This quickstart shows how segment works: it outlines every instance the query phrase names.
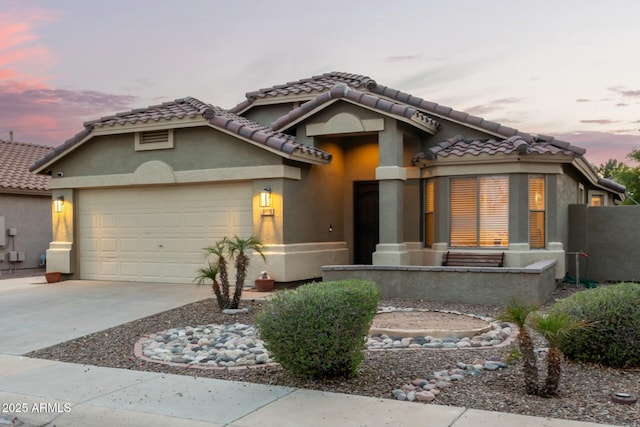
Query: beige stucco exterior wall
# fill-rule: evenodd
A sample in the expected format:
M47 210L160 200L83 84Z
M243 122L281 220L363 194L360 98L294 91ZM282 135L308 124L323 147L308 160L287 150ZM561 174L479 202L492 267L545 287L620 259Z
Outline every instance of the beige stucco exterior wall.
M174 148L162 150L134 151L134 133L104 136L97 136L69 154L54 165L54 179L60 171L64 177L106 175L110 174L133 173L141 165L150 161L160 161L169 165L175 171L257 166L282 163L282 157L246 142L241 142L231 136L208 127L178 129L174 131Z

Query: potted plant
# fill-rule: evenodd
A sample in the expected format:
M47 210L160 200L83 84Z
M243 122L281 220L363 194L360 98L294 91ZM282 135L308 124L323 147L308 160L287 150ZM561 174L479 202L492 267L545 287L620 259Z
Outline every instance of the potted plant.
M47 283L55 283L60 281L61 277L61 273L56 271L52 271L54 272L47 272L45 273L45 277L47 281Z
M262 292L268 292L274 290L274 279L270 278L269 274L265 271L262 271L259 277L255 281L255 287L257 291Z

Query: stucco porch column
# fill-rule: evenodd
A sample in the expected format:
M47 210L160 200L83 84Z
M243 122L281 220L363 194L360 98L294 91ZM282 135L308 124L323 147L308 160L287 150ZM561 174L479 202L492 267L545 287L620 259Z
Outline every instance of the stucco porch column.
M406 170L402 167L403 155L403 136L395 120L385 119L385 130L379 134L379 166L376 170L376 178L379 182L379 242L372 256L372 265L410 265L410 256L407 246L403 243L404 193L404 183L407 179Z
M75 192L71 189L58 189L55 185L55 180L52 180L50 185L52 188L52 200L62 196L65 200L60 212L54 212L52 208L52 234L53 240L46 252L47 263L46 264L46 271L51 272L56 271L65 274L71 274L75 273L75 249L74 245L75 215Z

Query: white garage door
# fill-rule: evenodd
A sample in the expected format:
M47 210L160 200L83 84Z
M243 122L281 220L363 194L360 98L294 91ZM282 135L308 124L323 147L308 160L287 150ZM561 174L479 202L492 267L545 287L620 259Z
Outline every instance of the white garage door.
M250 183L196 185L80 190L78 199L80 276L84 279L136 281L174 283L192 283L197 270L205 261L204 248L225 236L232 237L236 234L245 238L253 234L252 219L252 196Z

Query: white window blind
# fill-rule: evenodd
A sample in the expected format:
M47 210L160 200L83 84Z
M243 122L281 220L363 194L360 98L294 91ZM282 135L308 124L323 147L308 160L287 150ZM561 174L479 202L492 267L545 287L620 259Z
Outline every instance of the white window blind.
M546 207L545 180L544 176L531 176L529 180L529 230L530 248L545 248L545 213Z
M435 199L435 195L434 180L427 180L425 186L425 246L430 247L433 245L434 239L434 221Z
M455 247L508 247L509 180L507 176L482 176L484 177L460 178L452 178L450 193L450 246Z

